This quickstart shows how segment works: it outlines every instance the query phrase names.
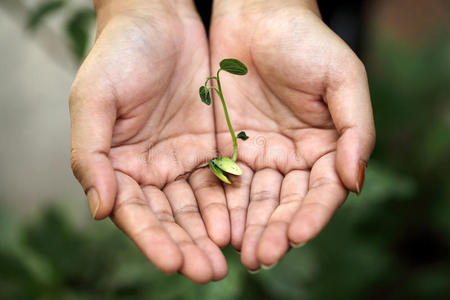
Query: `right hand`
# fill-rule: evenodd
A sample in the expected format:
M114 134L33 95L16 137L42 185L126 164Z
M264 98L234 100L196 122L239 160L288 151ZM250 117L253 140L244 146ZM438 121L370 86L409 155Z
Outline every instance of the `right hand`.
M153 264L164 272L171 273L179 271L195 282L201 283L222 278L228 273L225 259L218 246L228 245L230 237L229 218L223 189L219 181L205 168L196 170L188 179L178 179L181 175L191 172L216 154L213 110L201 103L197 93L198 88L209 74L208 44L204 28L191 1L97 1L98 28L96 43L77 74L70 95L72 169L87 195L93 218L100 219L110 216L117 226L126 233Z

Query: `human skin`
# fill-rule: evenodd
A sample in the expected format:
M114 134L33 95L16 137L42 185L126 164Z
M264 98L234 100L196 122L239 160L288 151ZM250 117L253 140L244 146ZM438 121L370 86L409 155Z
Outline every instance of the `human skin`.
M367 80L364 65L345 43L322 22L315 1L302 1L215 0L210 30L211 70L216 69L221 59L233 56L248 65L249 73L243 77L221 76L222 87L234 128L237 132L244 130L251 139L240 141L238 161L244 173L240 176L230 176L232 184L225 187L226 196L231 222L231 244L240 251L243 265L254 272L262 266L269 267L278 262L291 246L299 246L314 238L326 225L335 212L346 199L348 190L360 193L364 178L365 168L375 143L375 132ZM215 114L218 148L222 155L232 154L232 144L220 106L215 104ZM215 103L219 98L214 94Z
M347 189L360 193L366 165L373 147L375 136L370 100L364 67L349 47L323 24L314 1L258 1L216 0L211 24L209 50L205 31L191 1L123 0L95 1L98 18L97 40L94 47L78 72L70 96L72 160L73 171L86 192L93 217L98 220L109 216L156 266L168 274L179 271L197 283L222 279L227 273L226 262L219 248L229 243L242 252L242 262L250 271L275 264L290 247L306 242L318 234L347 196ZM245 130L251 139L240 142L238 161L245 173L240 177L230 176L234 184L223 187L208 169L199 167L218 154L232 155L232 143L219 102L215 99L214 112L198 99L198 88L217 66L220 59L234 56L247 64L250 73L243 77L223 75L221 81L235 131Z
M229 218L222 184L205 168L200 168L189 176L184 176L216 156L216 148L213 111L198 100L198 86L209 73L209 51L205 30L192 2L187 0L177 1L137 0L133 1L95 0L98 23L96 43L77 73L70 95L72 169L87 195L93 218L100 219L110 216L113 221L137 246L154 265L166 273L181 272L195 282L202 283L223 278L227 272L226 260L218 247L229 244L230 232Z

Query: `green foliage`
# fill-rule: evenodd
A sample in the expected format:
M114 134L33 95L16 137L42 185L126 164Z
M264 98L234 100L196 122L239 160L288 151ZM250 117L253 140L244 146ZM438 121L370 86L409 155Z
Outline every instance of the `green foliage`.
M92 26L94 24L96 17L95 12L92 7L88 7L74 8L68 5L70 3L65 0L46 0L40 2L29 14L27 27L33 31L40 27L46 19L59 12L64 11L64 15L67 18L64 20L65 26L65 30L71 51L77 63L83 60L87 53Z
M75 11L71 17L67 20L66 27L66 31L71 43L71 49L78 61L80 61L84 58L87 53L87 49L89 40L90 33L90 29L95 20L95 12L90 8L82 8Z
M51 206L38 218L22 225L16 233L20 238L16 243L0 246L0 299L211 299L235 299L245 288L244 281L247 273L241 265L237 254L229 248L224 250L229 258L230 274L224 281L200 286L196 285L181 275L165 275L153 267L130 241L109 221L91 223L85 228L77 228L70 222L67 214ZM3 231L7 231L14 227L6 227Z
M46 209L42 216L23 224L16 233L21 238L0 248L0 299L208 299L356 299L365 299L380 287L394 284L399 290L394 299L420 299L408 296L418 293L428 299L438 299L447 292L445 265L445 260L436 260L433 265L421 269L411 270L405 275L401 254L396 245L403 228L404 219L398 217L398 212L413 194L417 187L410 179L385 168L377 162L372 162L367 177L367 189L358 197L351 197L335 216L329 226L314 240L299 249L292 249L275 268L269 271L261 270L257 275L250 275L241 265L239 255L229 247L224 249L230 271L224 280L200 286L192 283L181 275L165 275L153 267L130 241L110 221L92 222L83 228L78 228L70 222L70 217L63 211L53 208ZM3 235L10 236L6 231L18 227L3 223ZM399 276L410 280L398 281ZM399 181L402 188L397 189Z
M51 0L53 1L49 1L43 2L37 5L35 9L31 11L28 22L27 27L32 30L36 29L41 23L41 22L54 13L58 11L63 8L66 3L66 1L62 0Z

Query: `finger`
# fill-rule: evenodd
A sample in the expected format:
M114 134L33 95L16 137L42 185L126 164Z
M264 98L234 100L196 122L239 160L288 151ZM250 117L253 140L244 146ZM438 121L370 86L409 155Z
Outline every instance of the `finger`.
M253 176L253 172L249 167L242 163L238 163L243 172L243 174L239 176L228 175L228 176L232 184L228 185L225 185L225 191L227 204L230 217L231 235L231 244L237 251L241 251L242 241L244 235L247 211L250 195L250 187Z
M71 120L71 163L74 174L82 186L88 198L91 213L94 219L103 219L111 213L113 207L116 194L116 181L113 169L108 156L111 145L112 134L116 113L115 104L111 99L100 96L101 94L97 89L93 90L84 88L78 88L79 84L75 83L72 89L69 101ZM91 82L89 86L95 86Z
M282 181L280 197L280 203L273 213L264 231L258 244L257 253L257 257L261 264L266 267L274 265L289 249L288 228L293 218L295 213L299 208L304 197L308 189L309 177L309 171L294 170L288 173Z
M223 188L220 182L208 168L203 168L196 171L190 176L189 181L195 196L197 200L200 211L209 236L219 247L223 247L230 243L230 220Z
M164 188L164 192L169 200L174 216L176 222L189 234L192 239L208 258L212 267L212 280L218 280L226 276L228 270L224 256L220 250L209 238L198 208L196 200L192 190L188 183L184 180L178 180L169 184Z
M158 219L174 241L178 246L182 254L183 259L183 263L179 271L196 283L206 283L212 279L212 269L208 258L194 242L186 231L177 224L175 222L171 207L165 194L157 188L152 186L147 186L143 188L144 193L149 201L152 209Z
M359 194L363 184L366 165L375 143L375 130L367 78L364 66L354 53L348 60L342 60L346 63L338 72L334 72L341 78L334 80L329 79L329 84L326 90L325 99L328 104L332 118L340 136L337 143L337 148L336 165L339 176L346 187L351 190Z
M300 245L305 243L317 235L328 223L336 210L342 205L345 200L347 195L347 191L341 182L336 172L335 165L335 153L334 152L324 156L317 161L312 168L310 176L309 189L297 212L295 214L288 230L288 235L290 242L294 245Z
M173 273L179 270L183 263L182 254L178 247L155 216L140 186L130 177L120 172L116 172L118 187L117 201L111 218L114 222L137 246L144 255L158 268L166 273Z
M250 202L248 208L246 226L244 236L242 243L241 258L242 264L250 270L256 270L260 268L260 263L257 258L257 245L268 221L273 212L278 205L279 201L281 184L283 177L279 172L272 169L263 169L255 173L252 182L250 196Z

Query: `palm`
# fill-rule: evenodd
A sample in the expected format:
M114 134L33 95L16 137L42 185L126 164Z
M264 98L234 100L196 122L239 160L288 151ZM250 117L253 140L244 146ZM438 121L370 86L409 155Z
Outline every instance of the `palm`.
M100 85L99 93L111 95L115 104L115 114L109 158L112 165L117 183L117 194L111 217L116 224L130 237L148 258L164 271L171 272L179 270L195 281L202 282L223 277L226 273L226 264L220 249L209 239L208 234L220 245L228 243L229 236L228 221L223 190L220 184L206 169L196 169L216 154L213 113L199 101L196 91L209 72L208 47L202 23L197 20L173 18L168 24L148 23L126 18L111 22L103 30L80 72L94 66L96 70L101 70L106 83ZM184 176L194 171L191 176ZM201 214L205 220L205 227Z
M231 118L236 131L245 130L250 139L240 143L238 160L243 164L245 176L233 179L242 183L226 188L232 228L232 244L237 248L242 248L242 263L250 269L257 269L261 265L272 265L289 249L289 244L307 241L318 233L328 221L333 213L344 200L347 193L336 172L335 161L338 133L325 100L330 80L335 80L339 75L333 67L334 62L348 54L341 50L343 43L311 13L288 9L286 10L258 12L250 10L226 14L216 19L211 28L212 67L216 67L221 58L234 57L244 60L249 69L249 74L242 78L225 76L221 79ZM216 107L216 125L218 133L218 148L224 155L232 152L231 141L220 107ZM289 226L294 219L298 220L295 232L288 234Z

